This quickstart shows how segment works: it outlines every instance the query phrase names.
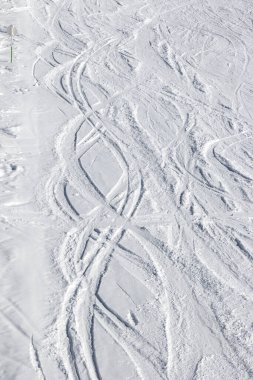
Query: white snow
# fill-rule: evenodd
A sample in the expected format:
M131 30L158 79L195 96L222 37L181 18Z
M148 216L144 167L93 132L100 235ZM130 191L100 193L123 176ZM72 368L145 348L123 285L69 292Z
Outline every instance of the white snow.
M139 380L253 380L253 84L253 5L249 0L2 0L0 10L0 233L0 379L9 380ZM10 62L10 25L14 25L18 33L13 38L13 63Z

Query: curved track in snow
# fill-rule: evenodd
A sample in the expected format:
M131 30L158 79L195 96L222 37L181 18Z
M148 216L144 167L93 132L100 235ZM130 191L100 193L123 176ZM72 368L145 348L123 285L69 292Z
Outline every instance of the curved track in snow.
M56 162L47 178L42 198L66 233L55 253L55 265L60 269L64 290L54 323L48 328L46 341L31 341L31 361L40 379L53 379L46 357L56 363L58 379L96 380L133 379L154 380L163 379L178 380L251 379L253 375L252 315L253 206L252 43L253 29L251 16L253 11L250 1L232 0L177 1L151 0L28 0L27 7L37 24L48 36L48 41L37 48L33 74L36 84L46 89L60 101L68 119L55 141Z

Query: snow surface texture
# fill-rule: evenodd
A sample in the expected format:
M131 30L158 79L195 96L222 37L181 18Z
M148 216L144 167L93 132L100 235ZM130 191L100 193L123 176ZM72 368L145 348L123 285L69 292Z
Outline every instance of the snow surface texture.
M80 380L240 380L253 379L253 292L253 234L253 6L251 0L26 0L1 0L0 20L0 114L1 126L0 175L1 217L0 378L6 380L61 379ZM13 23L19 32L14 39L14 63L9 63L10 41L6 30Z

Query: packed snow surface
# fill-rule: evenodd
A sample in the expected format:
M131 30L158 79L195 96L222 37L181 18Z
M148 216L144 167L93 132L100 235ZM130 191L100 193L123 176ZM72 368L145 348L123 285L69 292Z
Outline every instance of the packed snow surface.
M0 12L0 220L1 227L0 282L0 378L4 380L241 380L253 379L253 37L253 1L246 0L2 0ZM13 38L13 63L10 62L10 25L14 25L18 32Z

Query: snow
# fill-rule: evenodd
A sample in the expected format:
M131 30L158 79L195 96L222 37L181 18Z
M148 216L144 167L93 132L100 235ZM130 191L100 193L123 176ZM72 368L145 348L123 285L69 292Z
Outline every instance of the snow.
M253 9L250 0L58 0L2 0L0 12L0 245L0 378L23 380L139 380L247 380L253 378L253 234L253 106L253 43ZM13 38L13 63L10 62L10 25L14 25L18 32Z

